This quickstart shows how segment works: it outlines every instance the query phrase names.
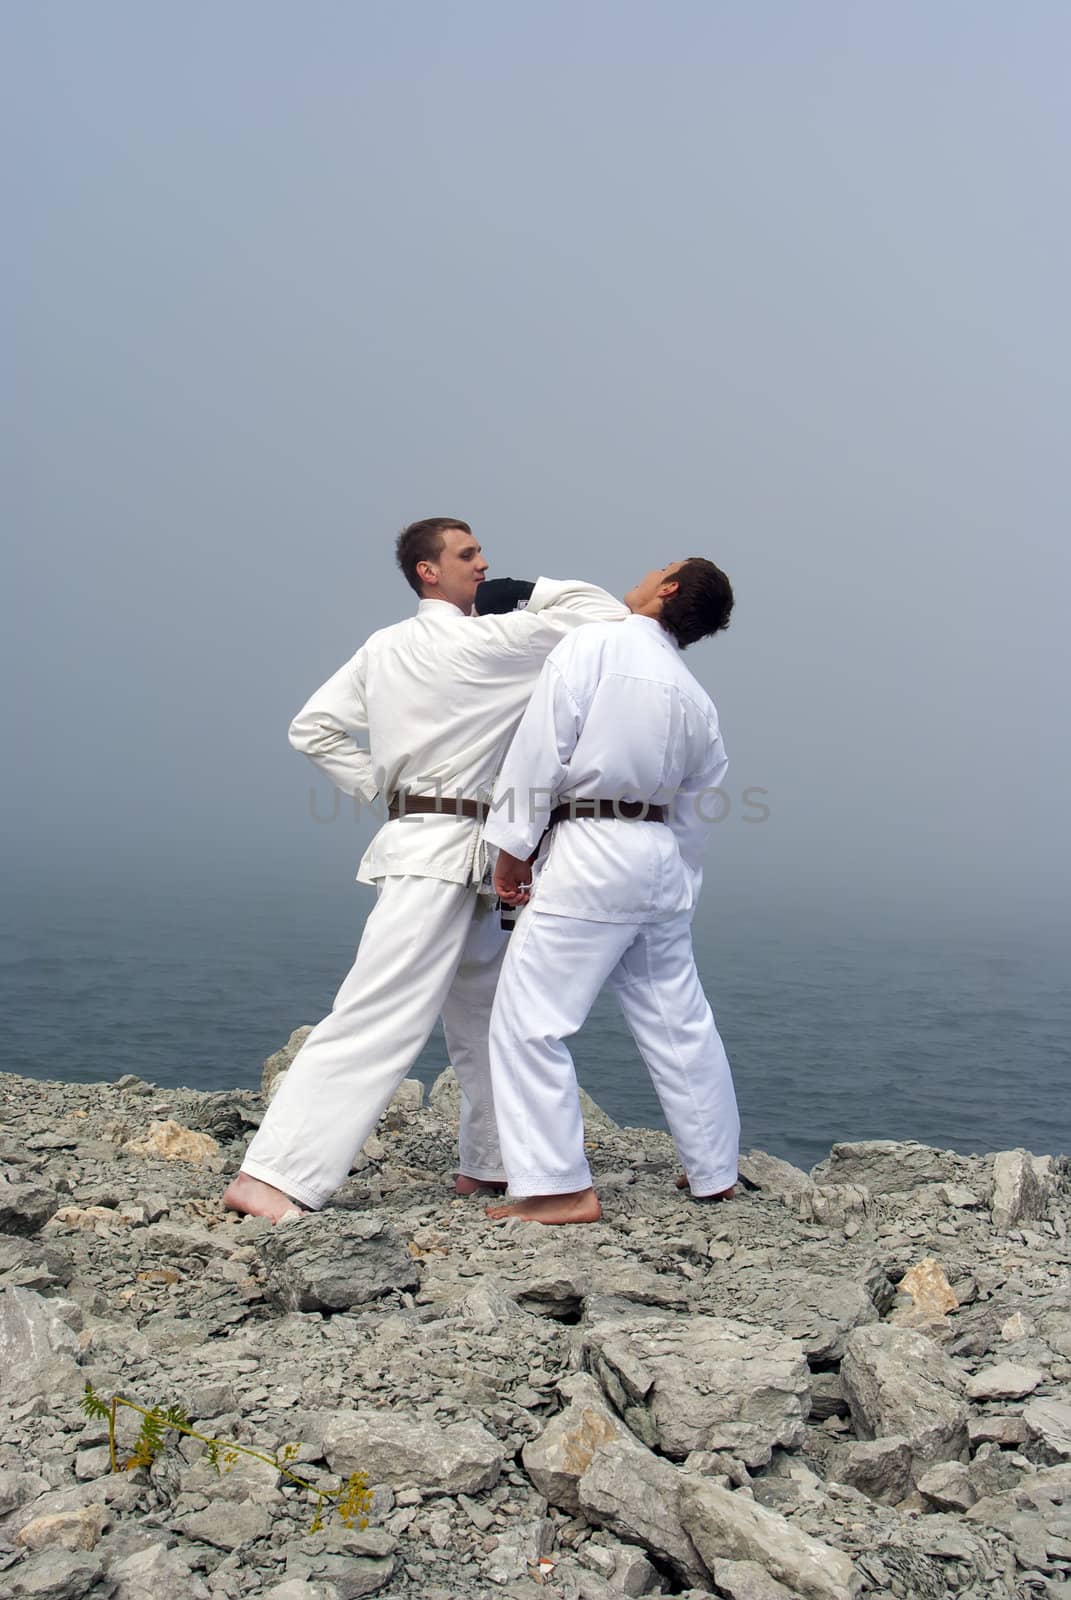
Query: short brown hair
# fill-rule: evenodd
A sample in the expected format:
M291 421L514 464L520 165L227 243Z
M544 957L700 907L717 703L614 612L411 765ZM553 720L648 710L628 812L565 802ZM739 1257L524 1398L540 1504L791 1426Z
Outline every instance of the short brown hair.
M419 595L423 596L423 587L416 569L421 562L436 561L443 550L443 534L452 528L471 535L471 527L461 519L445 517L433 517L414 522L402 530L397 539L396 548L397 562L410 586Z
M733 591L728 577L716 566L705 558L692 557L687 559L670 581L677 582L678 590L663 601L659 621L676 639L682 649L702 638L727 628L734 602Z

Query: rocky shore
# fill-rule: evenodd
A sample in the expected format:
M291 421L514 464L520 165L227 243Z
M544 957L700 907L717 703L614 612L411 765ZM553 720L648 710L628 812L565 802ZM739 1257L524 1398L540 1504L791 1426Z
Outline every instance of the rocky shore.
M617 1126L588 1101L587 1132L605 1219L575 1230L486 1221L482 1200L452 1194L457 1087L446 1073L428 1096L407 1082L330 1210L278 1226L224 1214L218 1197L265 1105L261 1094L162 1090L137 1080L79 1086L0 1076L0 1593L14 1600L348 1600L374 1594L434 1600L614 1600L622 1595L717 1595L729 1600L1071 1597L1071 1182L1067 1161L1017 1151L968 1157L906 1143L839 1144L810 1175L752 1151L733 1202L699 1205L675 1190L676 1160L667 1135ZM219 1476L200 1442L173 1434L150 1467L111 1473L107 1425L80 1408L86 1383L149 1407L182 1406L198 1430L272 1455L295 1443L294 1471L330 1491L361 1470L373 1489L367 1528L330 1518L313 1534L310 1500L272 1465L241 1456ZM266 1094L300 1042L300 1031L265 1068ZM121 1410L120 1439L128 1454L139 1419Z

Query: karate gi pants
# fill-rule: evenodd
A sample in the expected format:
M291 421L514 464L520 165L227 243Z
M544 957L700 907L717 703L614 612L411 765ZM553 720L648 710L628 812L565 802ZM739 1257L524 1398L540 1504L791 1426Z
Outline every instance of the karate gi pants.
M347 1177L354 1159L413 1064L441 1014L451 1063L461 1086L460 1171L476 1179L501 1181L504 1177L496 1127L488 1058L489 1017L506 940L495 905L470 887L428 877L391 876L381 880L376 904L367 920L352 969L340 987L330 1014L312 1031L290 1067L246 1153L241 1170L276 1187L310 1209L320 1209Z
M562 1040L579 1031L604 983L609 982L648 1070L694 1195L718 1193L736 1183L740 1126L730 1066L696 970L688 915L648 924L605 923L540 912L534 905L519 918L504 962L492 1013L491 1066L501 1148L511 1193L520 1196L576 1192L591 1185L591 1172L584 1153L582 1117L572 1059Z

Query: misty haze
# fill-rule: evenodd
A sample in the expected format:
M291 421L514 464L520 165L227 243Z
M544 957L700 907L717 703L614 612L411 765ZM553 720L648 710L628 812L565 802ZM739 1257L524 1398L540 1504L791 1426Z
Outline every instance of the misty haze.
M30 1077L255 1087L263 1058L329 1009L374 896L353 877L375 823L288 747L287 726L305 699L375 631L414 610L392 550L404 523L440 513L469 520L496 576L585 578L621 595L650 567L701 554L726 569L737 595L730 629L689 649L686 661L717 704L730 763L696 923L696 956L736 1073L745 1140L807 1166L837 1139L896 1136L963 1149L1067 1150L1068 989L1068 624L1069 224L1066 8L618 3L156 6L102 0L92 6L9 6L3 16L6 238L3 656L8 771L3 792L5 1070ZM604 999L576 1042L582 1083L620 1121L658 1125L659 1107L614 1005ZM436 1035L417 1068L428 1082L446 1061Z

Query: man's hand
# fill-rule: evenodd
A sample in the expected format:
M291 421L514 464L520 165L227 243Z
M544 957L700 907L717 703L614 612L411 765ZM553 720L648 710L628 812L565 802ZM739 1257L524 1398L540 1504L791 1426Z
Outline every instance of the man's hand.
M508 906L522 906L529 901L531 886L531 867L528 861L516 857L504 850L499 850L493 880L495 891L501 901Z

